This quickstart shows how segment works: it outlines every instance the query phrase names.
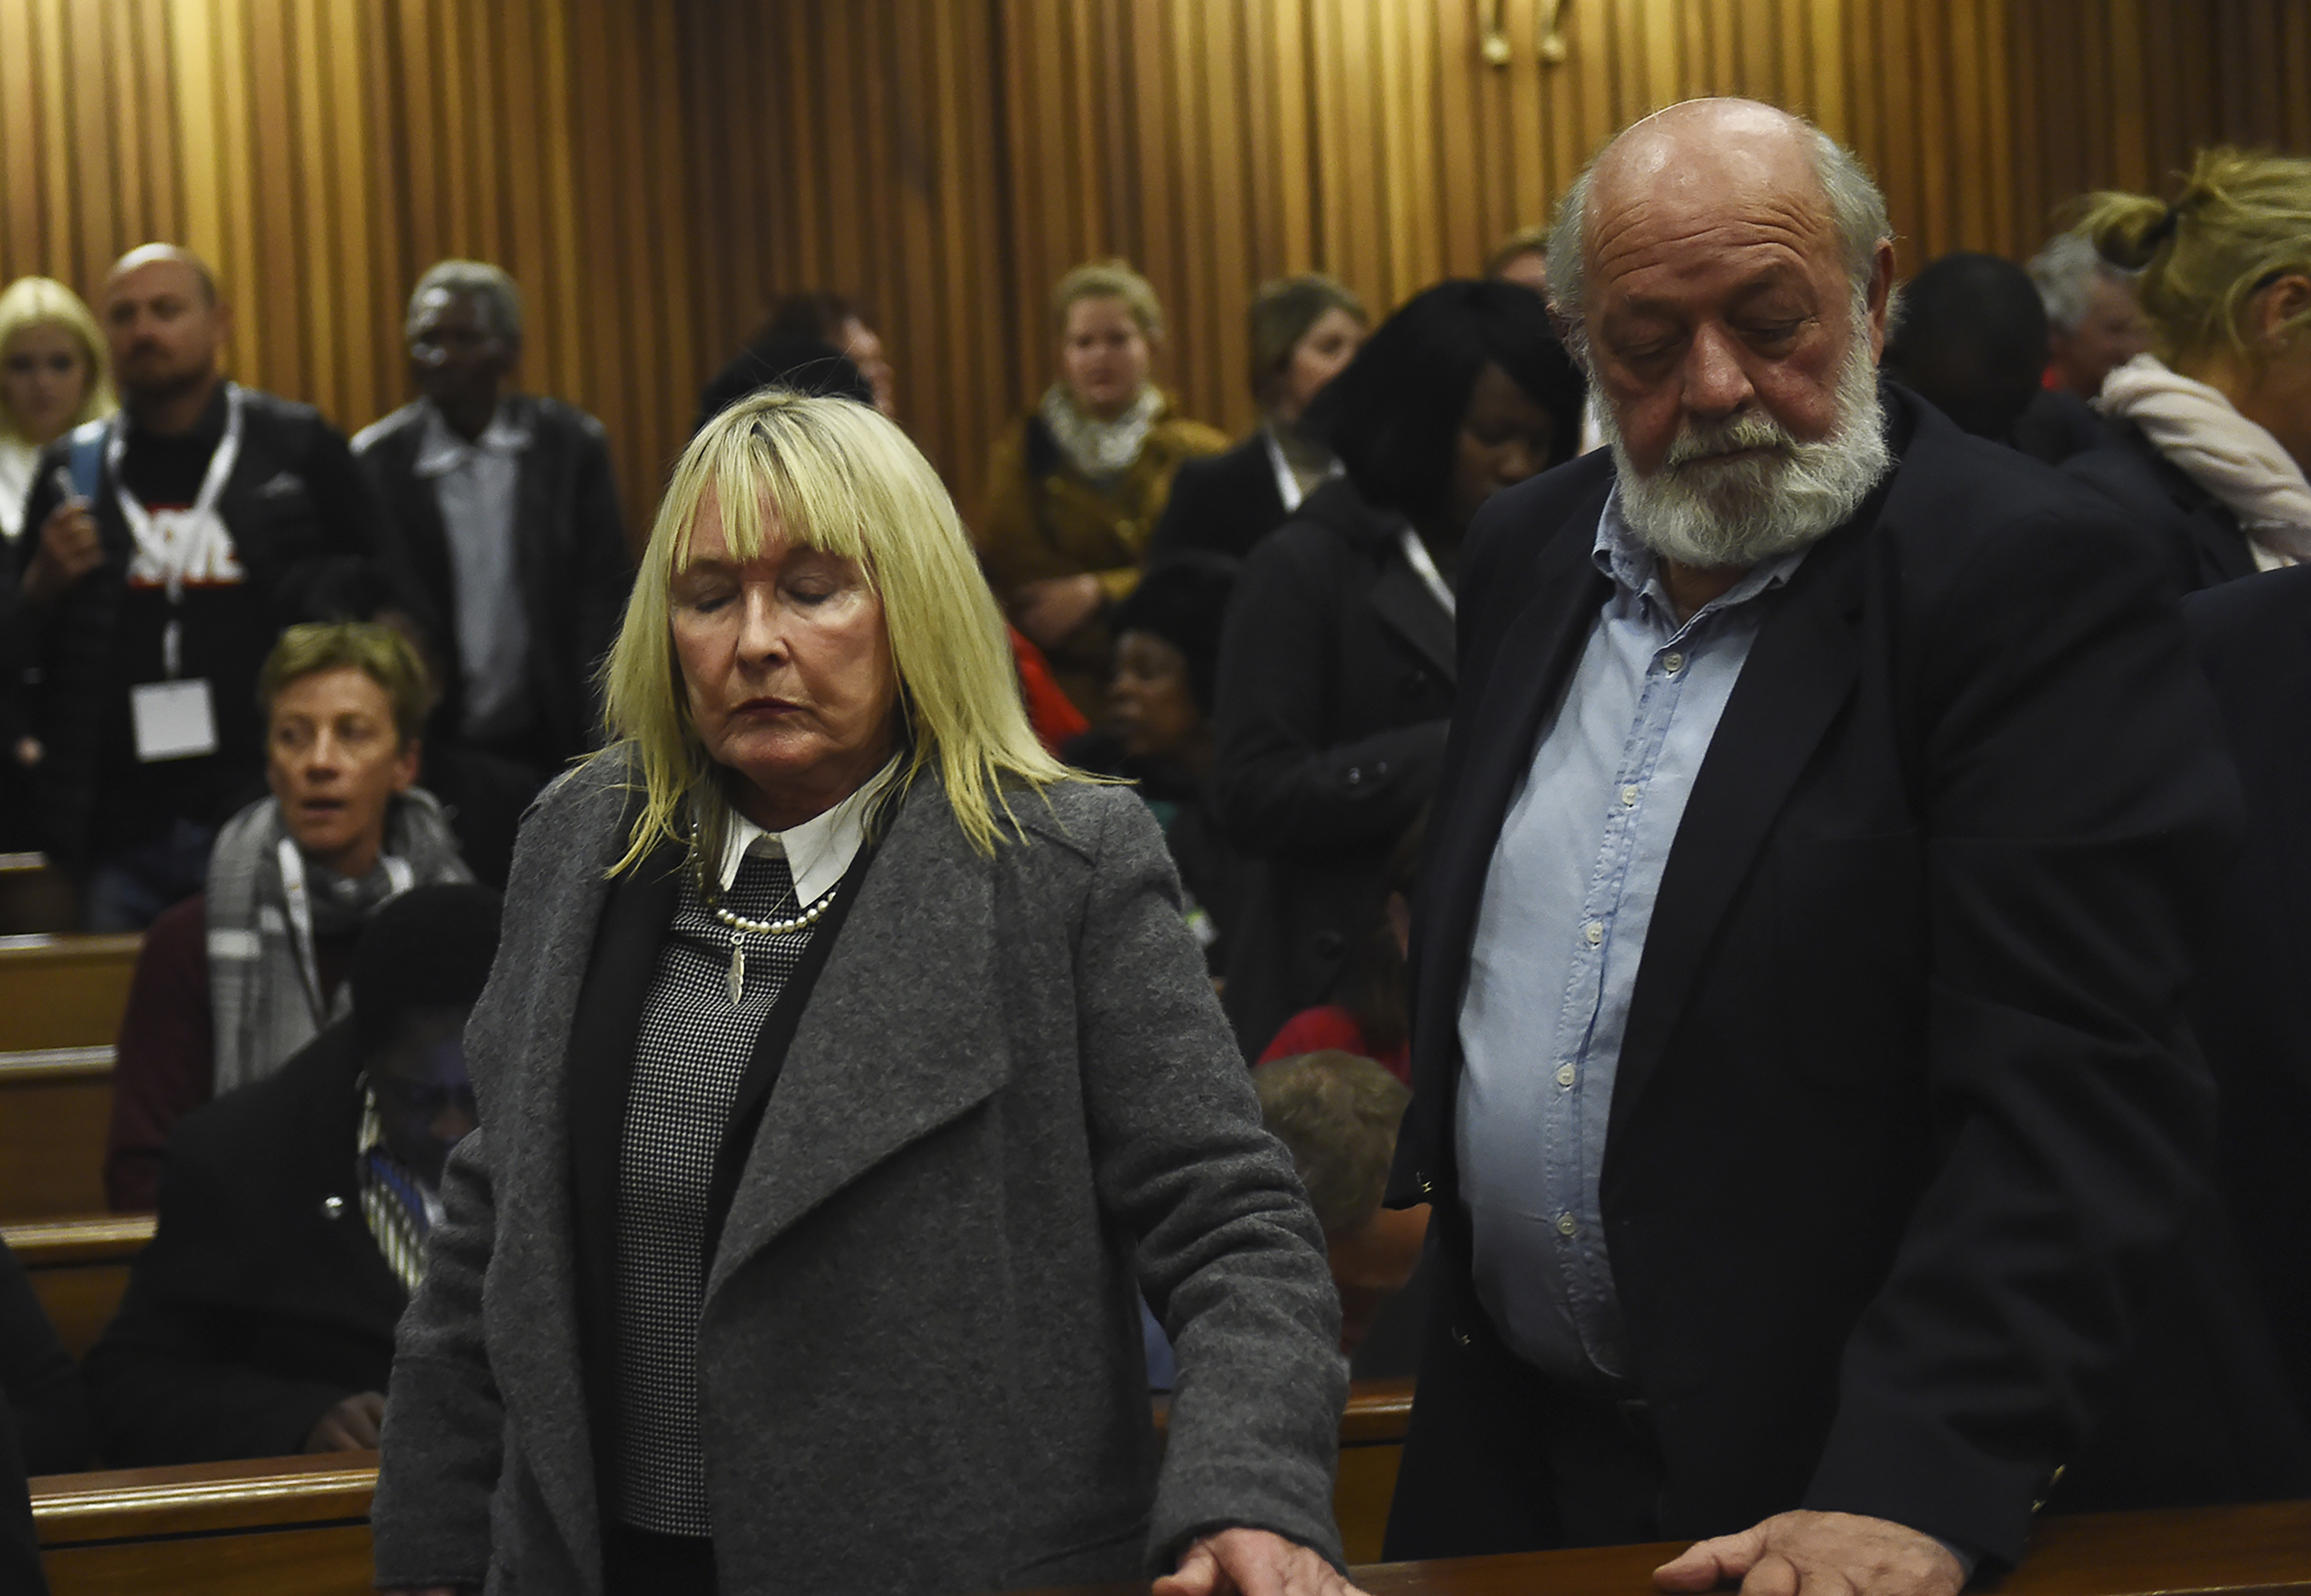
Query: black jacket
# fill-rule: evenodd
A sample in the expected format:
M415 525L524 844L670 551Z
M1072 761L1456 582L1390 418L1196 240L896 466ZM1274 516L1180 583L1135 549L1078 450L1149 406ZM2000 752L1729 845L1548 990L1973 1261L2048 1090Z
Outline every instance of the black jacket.
M2201 957L2192 1018L2220 1089L2220 1182L2249 1275L2260 1292L2291 1377L2298 1410L2311 1425L2311 929L2304 922L2311 890L2311 744L2304 732L2311 709L2311 567L2262 575L2190 596L2183 612L2214 692L2247 802L2247 845Z
M1184 553L1204 551L1243 560L1262 537L1285 523L1289 514L1283 503L1264 427L1224 454L1184 462L1174 475L1168 502L1150 539L1144 562L1150 568Z
M1881 1516L2010 1562L2058 1466L2070 1466L2054 1501L2076 1508L2298 1494L2311 1478L2267 1348L2243 1321L2210 1190L2215 1094L2182 1016L2190 963L2237 839L2238 790L2170 597L2103 505L2011 450L1967 437L1913 396L1888 390L1898 472L1775 593L1700 771L1661 884L1613 1089L1600 1204L1632 1366L1664 1459L1660 1533L1704 1538L1799 1507ZM1613 463L1599 454L1498 496L1480 516L1462 568L1461 703L1434 814L1413 944L1415 1101L1403 1124L1391 1201L1432 1200L1443 1267L1391 1528L1391 1558L1512 1549L1548 1539L1546 1437L1507 1429L1513 1399L1482 1355L1495 1342L1469 1284L1469 1234L1453 1163L1459 1006L1485 880L1504 816L1608 593L1590 555Z
M109 473L93 499L106 562L44 610L26 604L19 615L36 679L29 707L48 754L39 770L39 806L46 850L71 869L84 866L92 849L109 852L143 839L133 835L91 836L92 821L117 834L141 821L155 831L175 812L213 826L263 791L265 729L255 700L257 672L280 629L302 612L305 586L337 560L373 557L382 530L377 505L340 437L314 409L246 387L241 448L219 504L247 581L187 606L183 676L210 679L219 742L216 755L140 766L135 756L128 688L161 679L160 597L153 590L130 591L126 579L135 546ZM51 479L72 456L69 435L46 450L28 507L31 528L41 525L62 499ZM19 559L28 566L38 539L20 540ZM222 426L222 391L208 421Z
M621 622L634 575L603 429L595 418L554 399L513 394L503 402L508 419L531 434L521 458L516 524L517 570L532 641L527 682L536 723L521 750L548 774L598 744L600 716L593 677ZM465 688L458 670L452 556L433 483L415 472L428 409L423 400L403 407L359 435L356 452L388 515L388 566L415 590L441 629L440 654L449 678L435 718L435 736L454 741L462 724Z
M2064 473L2120 507L2137 536L2149 538L2158 552L2176 593L2190 593L2255 574L2256 568L2250 542L2232 511L2164 456L2136 426L2104 419L2105 437L2099 447L2074 454L2061 464Z
M1212 795L1220 820L1238 849L1263 863L1251 882L1223 1001L1247 1056L1257 1056L1289 1017L1331 997L1349 949L1382 924L1387 857L1434 791L1455 695L1454 623L1403 555L1397 518L1372 509L1345 479L1311 494L1297 516L1263 541L1244 566L1229 608L1220 654Z
M78 1370L59 1340L22 1267L4 1242L0 1242L0 1382L25 1472L35 1475L79 1471L93 1466L92 1432Z
M135 1264L119 1314L85 1359L84 1372L106 1460L118 1468L297 1453L324 1411L350 1394L386 1390L397 1323L408 1295L374 1243L361 1208L357 1173L360 1063L346 1021L327 1028L272 1077L229 1094L187 1116L173 1130L161 1187L157 1236Z

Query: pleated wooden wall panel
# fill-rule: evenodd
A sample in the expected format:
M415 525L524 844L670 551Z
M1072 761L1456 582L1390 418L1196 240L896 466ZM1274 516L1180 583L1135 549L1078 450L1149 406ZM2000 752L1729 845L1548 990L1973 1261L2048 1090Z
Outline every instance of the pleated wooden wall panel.
M1236 430L1251 423L1242 309L1260 280L1296 270L1331 270L1383 311L1440 274L1473 272L1503 233L1536 220L1604 136L1651 108L1692 93L1748 92L1801 109L1862 150L1888 190L1905 271L1955 247L2028 255L2060 200L2093 186L2156 184L2209 139L2311 146L2311 4L2262 0L1565 0L1563 64L1539 58L1546 0L0 0L0 279L41 270L91 291L119 250L149 238L182 239L214 258L238 308L234 370L360 427L406 395L398 325L409 283L433 258L472 254L506 265L530 301L526 380L602 416L638 519L686 432L697 387L784 291L826 285L862 298L897 363L903 418L970 507L993 432L1051 378L1051 283L1077 260L1121 253L1155 280L1174 324L1163 369L1193 411ZM1511 58L1496 68L1482 48L1496 16Z

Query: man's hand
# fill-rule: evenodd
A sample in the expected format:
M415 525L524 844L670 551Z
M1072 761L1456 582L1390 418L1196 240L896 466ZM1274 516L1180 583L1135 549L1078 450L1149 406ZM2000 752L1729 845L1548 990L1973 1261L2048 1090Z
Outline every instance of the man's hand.
M366 1392L345 1398L327 1410L314 1425L302 1448L307 1453L376 1449L379 1444L387 1400L378 1392Z
M1747 1531L1701 1542L1654 1571L1654 1583L1661 1592L1699 1592L1738 1582L1743 1596L1956 1596L1966 1582L1966 1572L1947 1547L1931 1536L1888 1521L1847 1514L1794 1512L1779 1514Z
M1182 1558L1176 1572L1154 1583L1152 1596L1362 1596L1361 1592L1315 1552L1265 1530L1232 1528L1196 1541Z
M1078 629L1096 614L1105 593L1095 575L1083 575L1046 579L1025 585L1014 593L1014 624L1040 648L1051 650Z
M64 501L48 516L39 529L38 548L23 577L22 590L28 598L45 603L57 598L105 560L94 518L84 500L74 499Z

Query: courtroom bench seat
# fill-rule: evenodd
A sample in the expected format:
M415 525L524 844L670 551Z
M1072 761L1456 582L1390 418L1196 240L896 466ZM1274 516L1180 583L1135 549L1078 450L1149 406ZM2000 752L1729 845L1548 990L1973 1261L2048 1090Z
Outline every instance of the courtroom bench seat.
M115 1052L110 1043L0 1054L0 1225L34 1219L101 1211L107 1205L101 1170L111 1108Z
M0 1225L0 1236L19 1261L66 1351L77 1360L84 1356L116 1314L134 1259L153 1236L155 1221L153 1215L96 1215Z
M39 853L0 854L0 935L67 932L78 924L75 893L69 878Z
M0 936L0 1053L109 1045L116 1040L142 940L140 935L41 935Z

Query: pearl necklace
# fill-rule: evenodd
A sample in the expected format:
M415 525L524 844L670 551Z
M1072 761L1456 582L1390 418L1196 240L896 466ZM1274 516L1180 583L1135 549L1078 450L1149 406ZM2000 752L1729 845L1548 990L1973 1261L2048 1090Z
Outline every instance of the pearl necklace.
M839 882L799 915L789 920L760 922L740 916L716 903L709 906L717 919L731 929L731 959L726 977L726 990L733 1006L742 1003L745 990L746 963L744 939L748 934L781 936L809 929L820 920L835 896Z

